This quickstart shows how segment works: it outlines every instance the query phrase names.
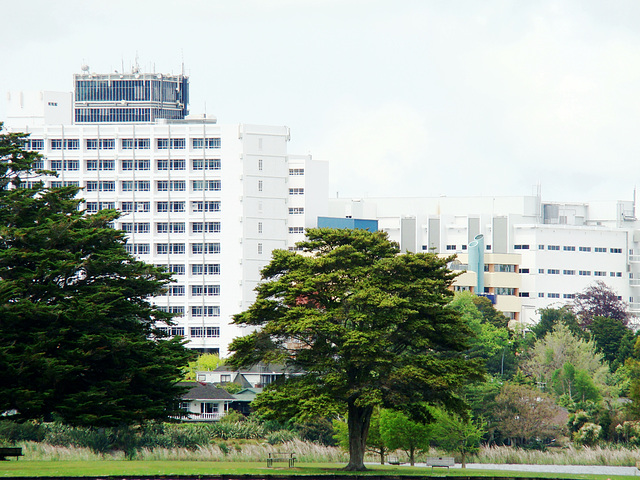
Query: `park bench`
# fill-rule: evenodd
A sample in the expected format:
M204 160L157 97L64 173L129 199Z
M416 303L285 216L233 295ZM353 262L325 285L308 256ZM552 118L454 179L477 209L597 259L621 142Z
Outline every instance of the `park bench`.
M294 453L269 453L267 460L267 467L272 467L274 462L288 462L289 469L295 467L296 458Z
M433 467L445 467L449 470L449 467L455 466L455 461L454 457L428 457L426 462L426 466L431 466L433 471Z
M22 449L23 448L17 447L0 447L0 461L9 460L5 457L16 457L17 460L19 456L23 456Z
M387 463L391 465L400 465L406 462L400 461L398 457L389 457Z

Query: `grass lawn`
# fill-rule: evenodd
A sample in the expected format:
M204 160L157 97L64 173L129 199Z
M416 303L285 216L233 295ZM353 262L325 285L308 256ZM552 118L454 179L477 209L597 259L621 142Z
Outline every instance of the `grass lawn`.
M219 462L195 461L39 461L11 460L6 462L0 462L0 477L22 476L26 477L73 476L103 477L111 475L115 476L192 475L206 475L226 474L241 475L245 474L262 475L276 474L281 475L291 474L298 475L339 475L345 473L340 470L344 465L316 463L301 464L295 468L267 468L263 462ZM451 470L437 469L433 471L433 477L455 477L462 476L516 478L554 478L604 480L632 480L634 476L625 476L539 473L461 469L456 468ZM358 472L357 475L370 474L395 476L400 475L413 475L432 476L431 468L422 468L370 465L367 472Z

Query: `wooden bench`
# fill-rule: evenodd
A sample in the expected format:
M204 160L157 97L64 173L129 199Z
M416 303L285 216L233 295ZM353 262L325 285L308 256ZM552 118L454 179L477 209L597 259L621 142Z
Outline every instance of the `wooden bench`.
M455 461L454 457L428 457L426 462L426 466L430 466L433 471L433 467L445 467L449 470L449 467L455 466Z
M274 462L288 462L289 469L295 467L296 458L294 453L269 453L267 460L267 467L272 467Z
M22 452L22 448L18 447L0 447L0 461L2 461L9 460L5 457L16 457L17 460L19 456L24 456Z

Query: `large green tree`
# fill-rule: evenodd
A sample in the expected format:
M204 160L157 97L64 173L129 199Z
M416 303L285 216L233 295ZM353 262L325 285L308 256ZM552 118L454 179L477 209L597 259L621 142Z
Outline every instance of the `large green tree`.
M169 280L168 274L136 260L126 252L124 233L109 226L119 215L114 209L87 216L78 208L77 187L46 189L39 183L33 188L20 188L20 176L30 173L30 167L37 155L23 150L24 136L0 134L0 298L0 412L17 412L18 418L61 419L67 423L97 426L108 426L136 423L150 419L163 419L178 412L177 404L182 391L176 384L189 356L180 339L167 339L155 326L157 321L170 322L170 317L150 304L147 298L160 292Z
M438 404L455 411L465 410L465 404L457 394L460 386L470 380L481 380L482 370L478 363L463 356L472 332L457 312L448 305L452 295L450 287L455 276L446 266L448 261L429 253L401 254L396 243L389 241L385 233L360 230L311 229L307 231L308 241L297 244L303 252L275 251L271 263L262 271L263 281L257 288L257 299L249 309L235 317L235 323L259 328L251 334L233 341L230 348L234 353L230 361L237 365L255 364L259 361L284 362L289 369L304 372L265 392L257 399L256 405L264 415L308 417L338 413L347 413L350 460L346 470L364 470L365 443L373 410L377 406L406 410L415 418L429 421L430 415L424 403Z
M389 449L390 450L402 450L406 453L411 466L415 466L415 461L416 453L427 451L429 447L433 426L418 422L413 420L403 413L398 411L388 410L382 410L380 417L380 430L382 438Z

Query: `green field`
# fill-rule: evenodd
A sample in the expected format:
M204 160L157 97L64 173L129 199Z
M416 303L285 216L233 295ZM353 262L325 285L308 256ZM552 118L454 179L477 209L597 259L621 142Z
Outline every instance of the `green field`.
M326 475L340 475L346 473L341 471L342 465L317 463L302 464L294 469L284 468L267 468L263 462L220 462L198 461L118 461L111 460L97 461L38 461L12 460L0 463L0 477L8 477L19 476L23 477L80 476L98 477L115 476L194 475L198 476L219 475L264 475L275 474L280 476L288 474L317 476ZM610 480L633 479L633 476L624 476L540 473L462 469L436 469L432 472L429 468L370 465L367 472L358 472L357 475L412 475L442 477L490 477L513 478L561 478L572 479Z

